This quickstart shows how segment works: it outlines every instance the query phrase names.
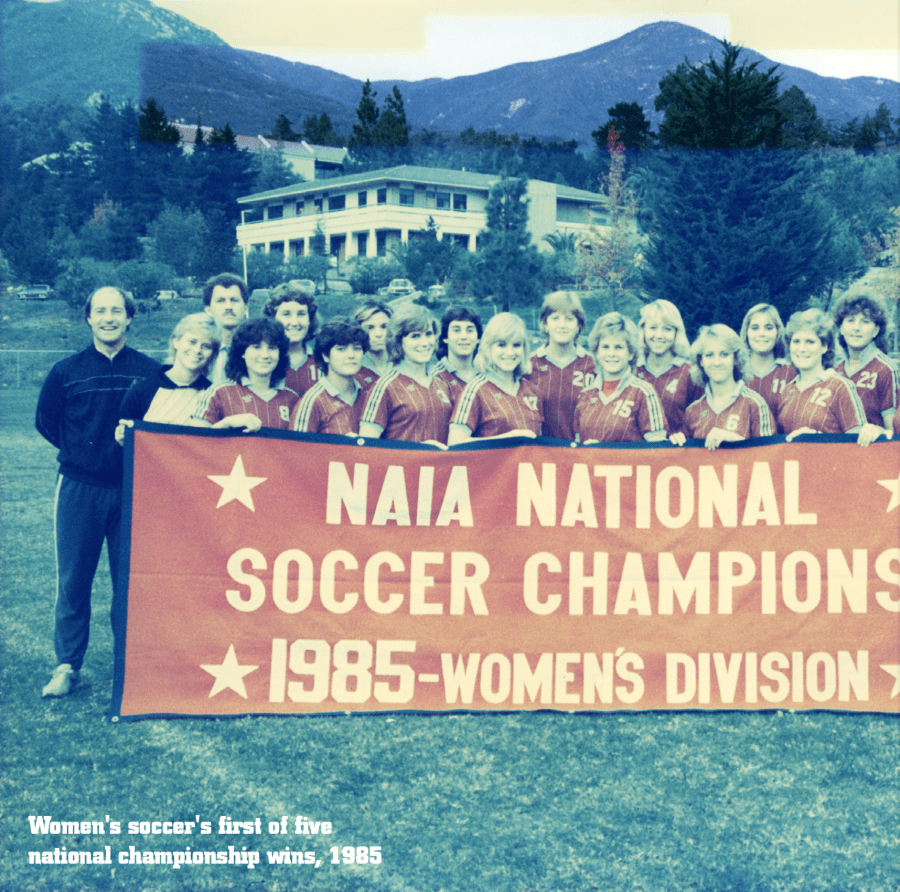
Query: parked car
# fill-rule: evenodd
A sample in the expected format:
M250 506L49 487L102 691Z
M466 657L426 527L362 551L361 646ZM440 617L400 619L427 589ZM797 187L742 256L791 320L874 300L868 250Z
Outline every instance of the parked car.
M415 287L410 280L403 278L392 279L388 287L388 295L391 297L399 297L411 294L415 291Z
M156 293L155 298L158 300L164 300L177 299L179 296L178 292L173 290L161 290Z
M352 293L353 289L349 282L338 279L328 279L328 290L332 293Z
M308 295L313 296L317 293L317 288L316 284L313 280L305 279L295 279L290 281L290 285Z
M19 300L48 300L53 299L55 295L52 289L49 285L41 284L36 285L25 286L19 290L18 297Z

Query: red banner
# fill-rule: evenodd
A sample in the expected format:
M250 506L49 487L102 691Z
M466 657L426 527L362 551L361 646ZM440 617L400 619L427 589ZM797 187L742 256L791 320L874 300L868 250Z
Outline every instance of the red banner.
M125 514L130 547L119 613L128 620L118 637L112 718L346 711L748 709L821 709L896 712L900 703L900 449L895 442L860 448L846 436L785 444L781 437L714 451L656 445L566 448L555 442L498 441L450 451L266 431L251 437L139 423L129 440Z

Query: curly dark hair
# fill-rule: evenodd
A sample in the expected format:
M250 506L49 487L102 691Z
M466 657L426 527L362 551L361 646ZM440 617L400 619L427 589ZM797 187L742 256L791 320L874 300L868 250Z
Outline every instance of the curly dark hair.
M873 342L876 348L886 353L888 348L887 337L887 331L889 324L886 310L881 302L868 294L844 295L836 304L833 313L835 324L838 330L838 339L844 351L849 354L849 350L844 337L840 332L841 325L846 318L857 314L861 314L867 317L880 328Z
M357 323L342 319L330 321L322 326L314 348L314 356L317 366L323 371L327 373L329 367L328 358L333 347L342 346L357 345L361 347L364 353L368 351L369 347L368 333Z
M451 322L471 322L475 326L478 340L480 340L483 332L483 327L479 316L468 308L457 306L450 306L443 315L440 324L441 328L436 349L436 355L439 359L448 356L448 346L446 342Z
M279 349L279 360L269 379L272 384L283 380L289 364L289 353L290 347L288 338L281 323L267 317L243 321L235 330L228 351L228 357L225 368L225 374L228 379L238 382L248 374L244 354L248 347L258 345L264 342Z
M263 309L264 316L274 318L278 308L282 303L295 302L306 306L309 314L309 328L303 341L304 345L308 344L313 338L318 330L317 305L314 297L298 285L295 279L280 284L273 289Z

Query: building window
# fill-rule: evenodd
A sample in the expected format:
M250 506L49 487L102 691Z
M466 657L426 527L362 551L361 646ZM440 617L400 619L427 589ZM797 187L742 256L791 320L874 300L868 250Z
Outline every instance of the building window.
M345 209L346 197L344 194L329 197L329 211L337 211Z
M322 213L323 209L323 198L315 198L314 201L315 209L316 213Z
M283 216L283 205L272 205L268 206L267 211L267 215L269 220L281 219Z
M381 188L377 190L377 204L385 204L387 201L387 188Z
M365 257L367 253L368 238L368 234L363 232L356 235L357 241L357 255Z
M450 193L437 191L436 196L436 207L439 209L450 209L450 202L451 198Z
M259 243L250 245L250 251L258 253L263 253L266 247L264 243Z
M367 204L367 191L362 191L358 193L358 207L365 207Z
M429 207L434 206L435 200L435 190L426 190L425 195L426 201L426 205Z
M303 200L296 200L296 205L295 212L296 216L300 216L304 213L305 201Z
M263 209L260 207L256 207L243 211L243 222L245 225L263 221Z
M400 187L399 192L399 203L403 206L413 206L415 193L413 188L408 188Z
M284 255L284 241L277 241L275 242L270 242L268 248L269 253Z
M453 193L453 211L466 211L467 207L467 196L464 194L459 194Z
M384 257L387 253L387 232L376 232L376 249L378 257Z
M291 257L300 257L304 255L304 239L299 239L289 241L289 253Z

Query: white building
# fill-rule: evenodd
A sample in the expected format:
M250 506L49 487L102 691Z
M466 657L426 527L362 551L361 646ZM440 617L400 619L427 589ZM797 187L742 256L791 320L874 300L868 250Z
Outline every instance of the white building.
M486 228L486 207L490 188L501 176L424 167L400 166L302 183L240 198L242 222L237 228L237 241L244 251L283 252L285 259L309 254L310 239L320 225L328 241L328 252L343 259L358 256L384 256L393 245L404 242L426 227L429 216L434 219L440 238L450 238L474 252L478 233ZM529 226L534 244L541 246L542 237L556 231L579 233L587 230L604 212L605 197L599 194L532 179L529 183Z

